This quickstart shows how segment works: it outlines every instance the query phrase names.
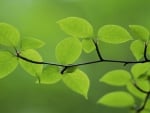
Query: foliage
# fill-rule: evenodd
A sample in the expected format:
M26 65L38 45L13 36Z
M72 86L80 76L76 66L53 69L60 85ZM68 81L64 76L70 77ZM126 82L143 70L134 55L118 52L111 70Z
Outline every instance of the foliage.
M82 18L76 17L67 17L57 22L62 30L69 36L57 44L55 51L56 58L59 63L44 62L41 55L36 49L40 48L46 44L42 41L33 37L25 37L20 40L20 34L18 30L14 27L6 23L0 23L0 43L3 48L0 52L0 79L5 77L16 69L19 63L23 69L32 76L37 78L36 83L45 84L55 84L61 81L70 89L75 92L83 96L88 100L88 93L90 86L90 81L87 74L78 67L91 64L98 63L106 62L115 63L121 63L125 66L129 64L133 64L130 70L120 69L112 70L108 72L101 77L99 81L100 82L113 87L123 87L127 90L119 91L114 91L107 94L99 98L97 103L107 106L114 107L126 107L132 110L136 113L150 113L150 98L150 59L149 61L150 51L149 30L143 26L137 25L129 25L130 32L121 26L117 25L105 25L99 28L97 35L94 34L93 28L91 24L86 20ZM110 44L120 44L124 43L130 41L130 49L135 59L134 61L115 60L107 59L103 58L98 44L104 42ZM94 51L95 50L100 59L83 63L73 64L74 62L78 60L82 52L83 51L88 54ZM138 103L140 99L140 104Z

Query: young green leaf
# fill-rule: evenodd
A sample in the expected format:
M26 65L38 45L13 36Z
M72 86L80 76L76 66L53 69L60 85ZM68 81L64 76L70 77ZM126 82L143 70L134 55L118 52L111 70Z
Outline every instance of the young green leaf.
M146 110L142 110L141 113L150 113L150 110L144 109Z
M138 97L138 98L143 100L145 98L146 94L138 90L133 84L133 82L132 84L131 82L127 84L127 90L135 96Z
M65 18L57 22L62 30L66 33L74 37L83 38L87 38L92 36L93 34L93 28L91 24L86 20L78 17L69 17Z
M41 75L43 67L43 65L41 64L35 64L30 62L24 61L26 60L19 59L20 64L23 69L27 72L33 76L36 76ZM40 61L38 62L42 61L42 58L38 52L32 49L29 49L21 52L21 56L22 56L28 59L35 61Z
M88 39L84 39L86 40L82 40L82 45L84 52L89 53L91 53L94 49L95 51L95 46L92 40Z
M88 98L87 94L89 89L89 84L90 86L89 80L86 74L80 70L78 69L77 69L72 73L67 73L63 75L63 81L66 85L68 87L75 92L82 95L87 99Z
M18 63L17 58L18 57L16 57L10 53L6 51L0 51L0 78L2 78L6 77L9 73L13 72L16 68Z
M74 38L67 38L63 40L59 43L58 44L56 47L56 52L55 50L56 57L58 61L59 62L63 64L70 64L77 60L79 57L82 51L82 45L81 43L78 39Z
M149 71L150 67L150 63L139 63L134 65L133 65L131 69L131 71L135 79L140 77L141 75L145 74Z
M118 44L126 42L130 40L132 40L132 38L130 34L129 34L127 30L120 26L116 25L105 25L99 29L98 33L98 37L101 41L114 44Z
M130 46L130 49L132 52L137 61L139 61L144 55L144 49L145 45L144 47L144 42L143 42L139 40L136 40L132 42Z
M0 23L0 44L5 46L9 46L16 47L18 44L20 39L20 35L17 29L14 27L8 24L4 23Z
M112 107L132 107L133 106L135 102L133 97L129 93L121 91L117 91L119 92L112 92L105 95L98 100L98 103L101 104Z
M133 36L134 36L138 39L143 41L146 42L149 40L149 30L142 26L138 25L129 25L129 29L130 27L132 34L133 32Z
M35 49L40 48L43 46L44 46L45 43L38 39L31 37L27 37L29 38L23 38L21 41L21 50L31 49Z
M55 66L46 66L48 67L44 68L42 74L38 77L40 77L40 83L43 84L53 84L59 82L61 80L62 76L59 71L59 68Z
M124 70L115 70L111 71L105 74L100 80L100 82L103 82L110 85L119 86L123 86L127 84L131 78L131 77L130 73Z

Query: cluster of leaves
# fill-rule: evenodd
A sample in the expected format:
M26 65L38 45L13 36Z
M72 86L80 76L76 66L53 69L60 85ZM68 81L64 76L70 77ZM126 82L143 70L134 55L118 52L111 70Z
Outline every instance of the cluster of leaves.
M37 83L46 84L53 84L63 81L66 86L75 92L84 96L87 100L88 96L88 92L90 85L90 81L86 73L79 69L79 66L84 65L103 62L112 62L128 64L131 63L135 63L131 69L131 73L126 70L118 69L120 70L114 70L107 73L100 79L100 81L109 85L114 86L126 87L128 91L117 91L109 93L105 95L98 100L98 103L108 106L115 107L128 107L133 108L135 112L150 113L150 109L148 106L150 105L150 101L149 97L150 93L150 61L147 56L150 56L150 52L149 31L145 27L137 25L130 25L131 34L124 28L117 25L105 25L101 27L98 31L97 35L95 36L92 25L86 20L81 18L75 17L69 17L61 20L57 22L62 30L69 36L61 41L56 47L55 53L58 64L44 62L41 56L36 49L41 47L45 44L42 41L33 37L25 37L20 40L20 34L17 29L10 25L5 23L0 23L0 42L1 46L0 51L0 78L6 77L7 75L15 70L19 63L23 69L31 75L37 78ZM98 42L102 41L102 42L114 44L119 44L124 43L133 40L131 44L130 48L137 61L128 61L108 60L104 59L100 53L97 41ZM80 56L83 51L88 54L95 50L99 56L99 60L83 63L77 64L73 64ZM140 105L136 102L136 98L140 99L142 104ZM143 58L145 60L140 60Z

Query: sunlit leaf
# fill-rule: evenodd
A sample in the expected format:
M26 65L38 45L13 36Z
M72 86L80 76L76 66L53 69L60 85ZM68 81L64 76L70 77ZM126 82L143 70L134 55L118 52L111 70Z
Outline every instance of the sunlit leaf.
M131 69L132 75L133 73L134 78L137 78L144 74L145 74L149 71L150 67L150 63L140 63L133 65Z
M16 57L10 53L6 51L0 51L0 78L4 78L5 77L16 69L18 63L17 58L18 57Z
M145 109L147 110L142 110L141 113L150 113L150 110L149 110Z
M86 40L82 40L82 44L84 52L89 53L93 51L94 49L95 51L95 46L92 40L88 39L84 39Z
M19 60L20 64L23 69L27 72L33 76L37 76L41 74L42 73L43 65L41 64L37 64L33 63L20 59ZM32 49L29 49L21 52L21 56L22 56L28 59L35 61L41 62L42 60L42 58L38 52Z
M67 73L63 75L63 81L66 85L68 87L75 92L82 95L87 99L88 98L87 93L88 95L89 85L90 85L88 77L85 73L78 69L77 69L72 73Z
M98 103L101 104L108 106L115 107L129 107L133 106L135 102L134 103L134 99L129 93L121 91L117 91L119 92L112 92L105 95L98 100Z
M150 41L147 45L147 51L146 51L148 56L150 56Z
M91 25L87 20L77 17L68 17L63 19L59 21L58 20L58 24L59 24L61 29L66 33L72 36L80 38L87 38L92 36L93 34L93 29Z
M128 83L127 86L128 91L131 92L134 96L138 97L138 98L143 100L145 98L146 94L144 93L143 93L136 88L133 84L134 83Z
M129 29L130 28L132 32L134 37L143 41L146 42L149 40L149 30L142 26L138 25L129 25Z
M80 41L78 39L74 38L67 38L63 40L59 43L58 44L56 47L56 52L55 50L56 57L58 61L59 62L63 64L70 64L76 61L79 57L82 51L82 45Z
M136 60L140 60L144 55L144 49L145 45L144 47L144 42L143 42L139 40L135 40L135 41L131 43L130 47L130 51L131 50L133 54L136 59Z
M45 84L52 84L56 83L61 80L62 76L59 71L59 68L55 66L46 66L48 67L44 68L42 74L40 76L40 83Z
M0 23L0 44L5 46L9 46L16 47L18 44L20 39L20 35L17 29L14 27L8 24L4 23Z
M127 84L131 78L131 77L130 73L124 70L115 70L111 71L105 74L100 80L100 82L103 82L110 85L119 86L123 86Z
M104 25L104 26L100 28L98 32L98 36L101 41L114 44L118 44L126 42L130 40L132 40L132 38L128 32L127 30L120 26L116 25Z
M21 41L21 48L22 50L31 49L41 48L45 43L38 39L31 37L26 37L28 38L23 38Z

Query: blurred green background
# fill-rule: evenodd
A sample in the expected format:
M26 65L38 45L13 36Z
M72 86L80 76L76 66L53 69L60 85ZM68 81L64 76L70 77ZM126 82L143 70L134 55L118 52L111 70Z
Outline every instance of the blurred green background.
M75 16L82 17L88 20L94 27L96 33L99 27L105 24L118 24L123 26L127 28L127 25L132 24L138 24L146 26L148 28L150 28L150 0L0 0L0 22L6 22L13 25L18 28L21 33L21 37L28 36L33 36L42 40L47 43L43 48L39 50L45 61L56 62L55 55L55 47L58 42L67 36L61 31L55 22L65 17L71 16ZM55 85L39 85L35 84L35 79L26 73L19 67L12 74L5 78L0 80L0 113L113 113L128 113L128 109L121 109L111 108L96 104L98 98L102 96L106 93L110 91L115 91L121 88L111 87L97 81L103 74L112 69L122 69L120 68L130 69L130 66L123 67L121 64L103 63L101 64L97 64L81 67L89 76L91 83L89 94L89 98L90 99L86 100L81 96L75 93L70 90L61 82ZM114 59L134 59L129 50L129 43L124 44L120 45L110 45L103 43L100 44L102 53L105 58ZM85 61L97 59L95 52L91 53L93 54L87 55L83 54L78 62L83 62ZM122 88L123 91L126 88Z

